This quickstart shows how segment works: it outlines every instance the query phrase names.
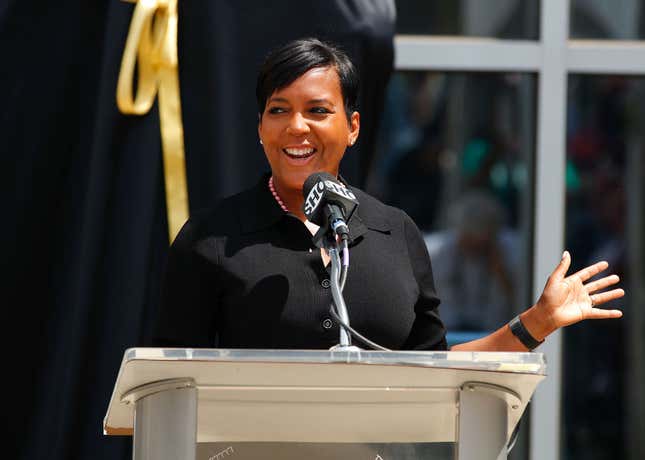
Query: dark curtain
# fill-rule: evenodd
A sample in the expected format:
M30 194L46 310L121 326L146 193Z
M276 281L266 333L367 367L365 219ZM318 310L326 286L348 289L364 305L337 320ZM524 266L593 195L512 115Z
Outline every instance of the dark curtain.
M124 350L147 343L148 331L156 307L167 244L167 234L157 107L144 117L126 117L116 111L115 92L120 61L134 5L120 1L33 1L7 0L0 2L1 104L0 132L9 179L9 211L5 223L8 252L3 258L5 305L9 361L6 365L13 380L9 400L10 439L16 444L18 454L7 457L35 459L114 459L130 457L130 438L101 436L102 421ZM181 89L189 192L191 210L208 206L216 199L238 191L254 182L268 166L258 144L254 93L256 69L266 52L292 38L315 36L340 42L359 66L362 82L360 102L362 125L360 141L348 153L340 170L352 184L363 185L370 169L385 87L393 64L394 7L392 0L265 1L257 0L180 1L179 48Z

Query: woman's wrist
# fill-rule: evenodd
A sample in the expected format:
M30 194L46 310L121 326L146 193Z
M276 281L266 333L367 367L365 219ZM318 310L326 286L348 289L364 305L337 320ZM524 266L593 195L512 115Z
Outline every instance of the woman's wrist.
M537 304L531 307L527 310L520 314L520 318L524 326L534 339L541 342L550 334L555 331L555 329L552 324L551 318L546 316L540 309Z

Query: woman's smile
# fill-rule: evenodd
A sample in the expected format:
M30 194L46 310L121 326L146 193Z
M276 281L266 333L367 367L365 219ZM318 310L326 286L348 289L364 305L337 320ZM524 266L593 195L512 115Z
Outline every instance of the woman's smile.
M302 160L308 159L316 154L316 149L312 146L308 144L301 144L303 145L290 146L283 148L283 152L292 160L302 162Z

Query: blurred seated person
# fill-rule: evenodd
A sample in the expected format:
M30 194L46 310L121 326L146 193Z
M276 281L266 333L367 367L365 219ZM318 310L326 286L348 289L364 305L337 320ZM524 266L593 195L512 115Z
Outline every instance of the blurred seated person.
M488 331L496 329L508 319L514 310L514 306L519 305L518 295L519 256L517 235L513 230L504 227L504 209L493 196L483 190L472 190L463 195L449 210L449 229L423 235L432 261L442 261L433 263L433 272L437 291L441 299L441 317L447 328L463 331Z

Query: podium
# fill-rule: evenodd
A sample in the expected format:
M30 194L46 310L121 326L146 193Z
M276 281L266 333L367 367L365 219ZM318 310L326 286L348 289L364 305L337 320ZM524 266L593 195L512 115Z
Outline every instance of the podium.
M541 353L475 352L351 351L132 348L125 352L104 421L104 434L133 436L133 460L195 460L199 445L219 445L203 457L211 460L242 459L239 446L259 444L264 450L263 458L271 458L270 446L284 445L321 446L377 445L368 458L388 460L377 451L382 446L424 445L430 443L456 443L454 458L460 460L505 459L509 440L537 385L545 377L546 365ZM406 458L422 458L408 453Z

